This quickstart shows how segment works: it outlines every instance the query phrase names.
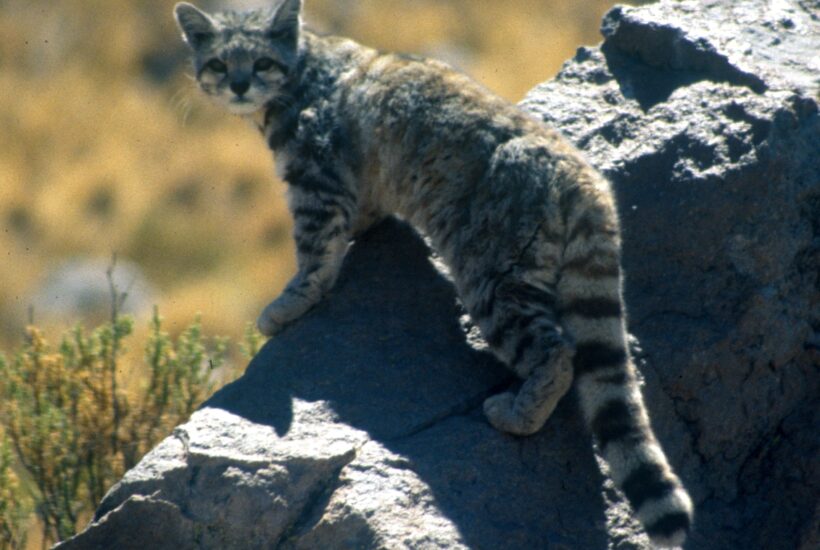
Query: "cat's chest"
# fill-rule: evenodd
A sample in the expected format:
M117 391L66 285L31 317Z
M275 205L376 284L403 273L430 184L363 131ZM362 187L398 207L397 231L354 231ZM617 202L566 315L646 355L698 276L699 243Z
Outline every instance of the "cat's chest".
M250 125L261 132L263 136L267 137L266 121L266 111L262 109L250 114L243 117Z

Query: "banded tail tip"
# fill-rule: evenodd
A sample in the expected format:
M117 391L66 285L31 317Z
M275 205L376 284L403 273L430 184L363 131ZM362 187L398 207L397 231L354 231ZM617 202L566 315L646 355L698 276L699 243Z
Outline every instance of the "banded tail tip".
M654 529L646 528L651 542L655 548L678 548L683 545L688 535L691 523L691 518L685 514L677 516L667 516L663 519L669 519L669 525L659 531Z
M661 500L646 505L646 509L642 509L639 516L654 547L659 548L677 548L683 545L691 528L693 517L693 507L690 497L683 488L681 486Z
M665 548L678 548L682 547L688 535L688 531L676 531L672 536L666 537L658 537L654 538L650 537L650 540L654 548L664 549Z

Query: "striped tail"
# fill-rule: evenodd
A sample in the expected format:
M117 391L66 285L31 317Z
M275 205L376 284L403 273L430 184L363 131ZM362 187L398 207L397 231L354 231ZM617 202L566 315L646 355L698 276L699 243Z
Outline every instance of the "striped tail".
M614 206L609 193L582 193L577 190L571 193L572 203L565 211L568 234L558 291L562 324L575 340L574 375L582 410L617 487L624 493L654 545L661 547L679 546L684 542L693 520L693 506L689 496L670 466L651 428L627 345L621 285L619 229ZM607 183L593 180L598 189Z

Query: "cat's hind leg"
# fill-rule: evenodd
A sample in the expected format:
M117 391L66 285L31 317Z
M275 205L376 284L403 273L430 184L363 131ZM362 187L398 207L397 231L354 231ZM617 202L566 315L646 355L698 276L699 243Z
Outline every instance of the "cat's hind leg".
M488 398L484 404L484 411L490 423L499 430L519 435L529 435L539 430L552 413L558 402L571 388L573 377L572 359L574 351L573 345L556 320L556 301L554 288L540 281L518 276L510 276L496 287L494 294L493 315L484 328L485 337L496 355L525 380L518 393L507 392Z

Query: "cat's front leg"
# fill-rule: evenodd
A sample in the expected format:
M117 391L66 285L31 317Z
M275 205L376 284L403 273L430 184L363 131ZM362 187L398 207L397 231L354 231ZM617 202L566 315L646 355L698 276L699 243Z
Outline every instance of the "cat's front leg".
M316 190L305 190L291 183L290 198L290 207L294 217L294 237L297 251L298 271L280 295L263 310L256 323L261 333L272 336L300 317L317 304L334 285L350 242L350 225L352 202L348 196L344 202L335 197L317 193Z

